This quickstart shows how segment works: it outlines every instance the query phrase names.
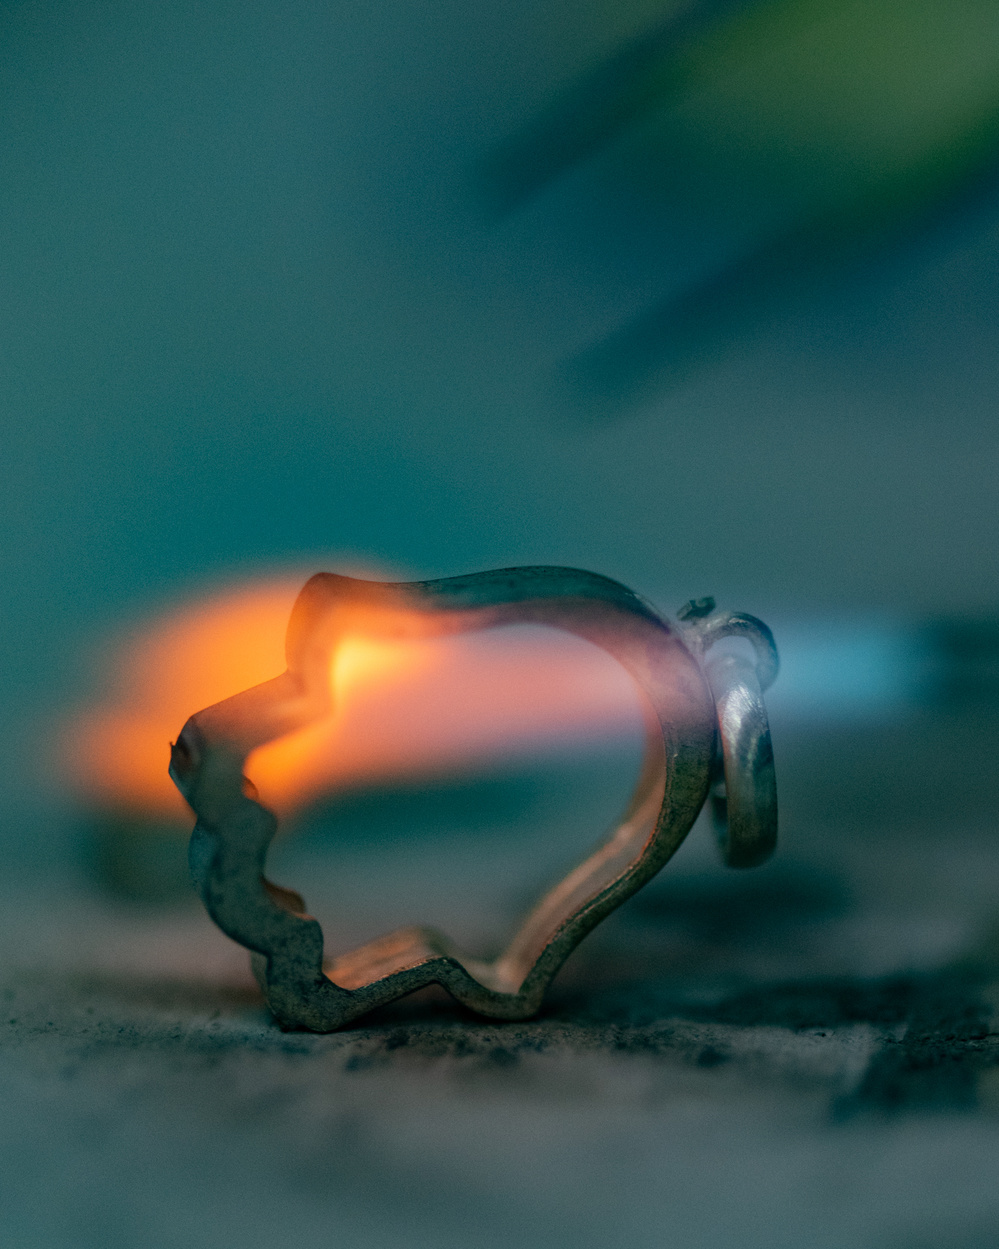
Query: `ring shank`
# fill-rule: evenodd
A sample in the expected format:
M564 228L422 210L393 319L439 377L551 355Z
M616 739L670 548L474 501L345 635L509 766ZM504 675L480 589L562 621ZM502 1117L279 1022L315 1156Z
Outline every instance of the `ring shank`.
M222 930L255 952L254 966L271 1009L283 1024L328 1032L379 1005L435 981L479 1013L498 1018L524 1018L536 1012L551 978L586 933L656 873L682 843L707 797L716 742L716 702L689 642L621 584L580 570L546 567L502 570L434 582L385 584L320 573L305 585L289 621L287 673L193 716L179 737L172 775L199 817L192 841L192 868L204 903ZM462 957L441 934L422 928L405 928L324 964L322 929L292 893L271 888L264 877L267 850L276 828L275 816L244 791L242 771L250 748L330 713L330 662L341 637L358 626L393 637L466 632L513 623L543 624L573 633L605 649L629 671L644 698L647 746L644 766L628 811L609 839L535 905L503 954L494 963Z

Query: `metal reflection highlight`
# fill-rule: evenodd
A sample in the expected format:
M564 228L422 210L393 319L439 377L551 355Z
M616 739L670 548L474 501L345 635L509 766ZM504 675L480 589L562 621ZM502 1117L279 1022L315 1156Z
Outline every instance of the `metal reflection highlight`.
M190 717L173 748L170 774L198 817L189 848L192 874L206 908L223 931L252 951L255 974L274 1014L283 1026L330 1032L373 1008L431 983L439 983L464 1005L493 1018L520 1019L535 1013L553 976L584 935L660 870L686 837L720 769L728 787L730 825L723 853L732 866L758 863L772 851L776 834L776 793L768 729L760 691L776 674L777 654L768 628L750 616L714 612L711 600L688 605L680 627L671 626L627 588L603 576L574 569L531 566L421 583L378 583L329 574L315 575L302 590L288 625L286 672ZM298 894L268 882L263 870L278 820L243 773L248 755L265 744L303 730L329 716L336 706L338 653L351 638L376 648L407 640L463 633L519 623L546 625L575 634L606 650L630 674L643 697L647 739L645 764L629 808L605 842L537 903L498 959L469 958L433 929L404 928L338 958L326 959L322 931ZM731 635L748 637L757 651L756 665L703 660L714 642Z

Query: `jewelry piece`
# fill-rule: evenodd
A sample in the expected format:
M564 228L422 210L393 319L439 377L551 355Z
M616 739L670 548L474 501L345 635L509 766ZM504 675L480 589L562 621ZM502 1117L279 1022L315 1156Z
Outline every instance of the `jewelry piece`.
M590 930L659 871L684 840L713 786L724 860L733 867L761 863L775 847L777 811L772 751L762 692L776 676L778 658L771 632L763 623L748 615L716 612L711 598L689 603L680 613L681 626L671 626L625 586L592 572L544 566L507 569L427 582L379 583L320 573L306 583L292 611L286 641L287 672L190 717L172 748L170 774L198 817L188 852L193 879L208 912L221 929L252 952L253 970L280 1025L330 1032L371 1009L431 983L439 983L463 1004L490 1018L523 1019L538 1011L546 988L566 958ZM625 816L607 841L537 903L500 957L492 961L467 958L433 929L403 928L324 964L323 931L298 894L274 885L263 876L267 851L277 827L276 816L258 802L242 770L251 750L328 715L332 707L331 664L339 640L347 635L395 638L451 634L515 623L535 623L566 630L602 647L626 667L644 696L647 748L641 776ZM756 654L755 665L736 653L707 656L714 643L731 636L748 638Z

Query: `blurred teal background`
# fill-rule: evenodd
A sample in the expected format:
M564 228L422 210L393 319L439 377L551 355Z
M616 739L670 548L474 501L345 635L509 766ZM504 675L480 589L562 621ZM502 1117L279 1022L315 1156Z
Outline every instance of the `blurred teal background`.
M821 630L823 621L887 615L907 629L932 616L989 616L996 604L997 202L992 179L997 18L993 5L705 4L403 4L47 2L4 5L0 200L3 391L3 824L9 852L31 856L60 818L57 797L35 758L52 713L87 687L85 655L112 630L184 595L266 569L309 569L347 560L415 578L532 561L582 565L622 579L669 611L692 594ZM678 300L701 300L694 367L658 373L637 402L626 377L600 380L599 420L565 364L639 325L647 363L684 344L654 319ZM553 116L590 137L499 207L496 191ZM844 220L869 190L892 205L826 237L812 218ZM789 234L810 245L769 269L758 257ZM602 130L585 132L594 101L618 110ZM892 138L911 116L911 144L894 160ZM622 82L646 87L620 105ZM691 126L678 149L678 108ZM753 296L727 299L724 280Z
M695 1249L991 1249L999 1240L994 1161L999 1140L999 716L999 124L999 7L991 0L530 0L343 3L339 0L8 0L0 6L0 620L1 1047L0 1229L18 1249L210 1249L293 1238L301 1246L690 1245ZM191 896L111 898L94 881L129 887L128 827L101 840L53 769L52 738L68 709L107 698L118 638L184 601L254 579L345 567L416 579L526 562L580 565L623 580L665 612L706 593L773 625L785 664L770 699L781 799L782 849L758 874L723 873L702 825L662 876L583 944L558 980L548 1013L525 1027L473 1022L443 999L415 1000L333 1038L281 1034L265 1014L239 951L214 930ZM483 950L626 801L638 744L620 740L417 787L340 794L275 853L275 875L303 890L338 948L401 922L434 920ZM163 872L183 887L183 840L168 829Z

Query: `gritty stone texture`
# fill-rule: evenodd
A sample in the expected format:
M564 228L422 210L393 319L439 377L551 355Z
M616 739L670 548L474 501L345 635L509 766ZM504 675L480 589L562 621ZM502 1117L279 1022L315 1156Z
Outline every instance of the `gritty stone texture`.
M265 1011L240 951L216 932L191 900L165 905L111 900L75 876L8 887L0 917L0 1139L0 1241L20 1249L213 1249L217 1246L384 1247L682 1245L700 1249L984 1249L999 1242L999 928L999 842L991 817L962 792L949 807L935 802L935 754L925 750L917 797L855 735L839 744L839 771L806 740L786 749L784 843L776 862L753 873L727 873L716 865L706 829L698 829L673 866L584 943L557 980L546 1011L526 1025L481 1022L432 989L329 1035L280 1031ZM508 806L503 825L445 829L400 843L384 807L382 835L334 847L306 834L279 859L280 879L327 905L318 864L331 858L330 899L347 884L349 897L327 923L331 943L351 940L399 909L402 886L415 888L428 908L449 902L454 926L465 938L518 910L532 881L513 872L504 886L494 868L532 816L552 835L543 871L558 869L558 822L540 800L529 810ZM430 887L444 847L451 872L439 900ZM918 724L901 744L919 764L920 742L931 738ZM492 880L496 897L486 905L477 889ZM368 880L381 881L378 897L363 895ZM474 834L475 856L456 852ZM954 755L968 744L955 727ZM895 785L894 806L877 789Z

